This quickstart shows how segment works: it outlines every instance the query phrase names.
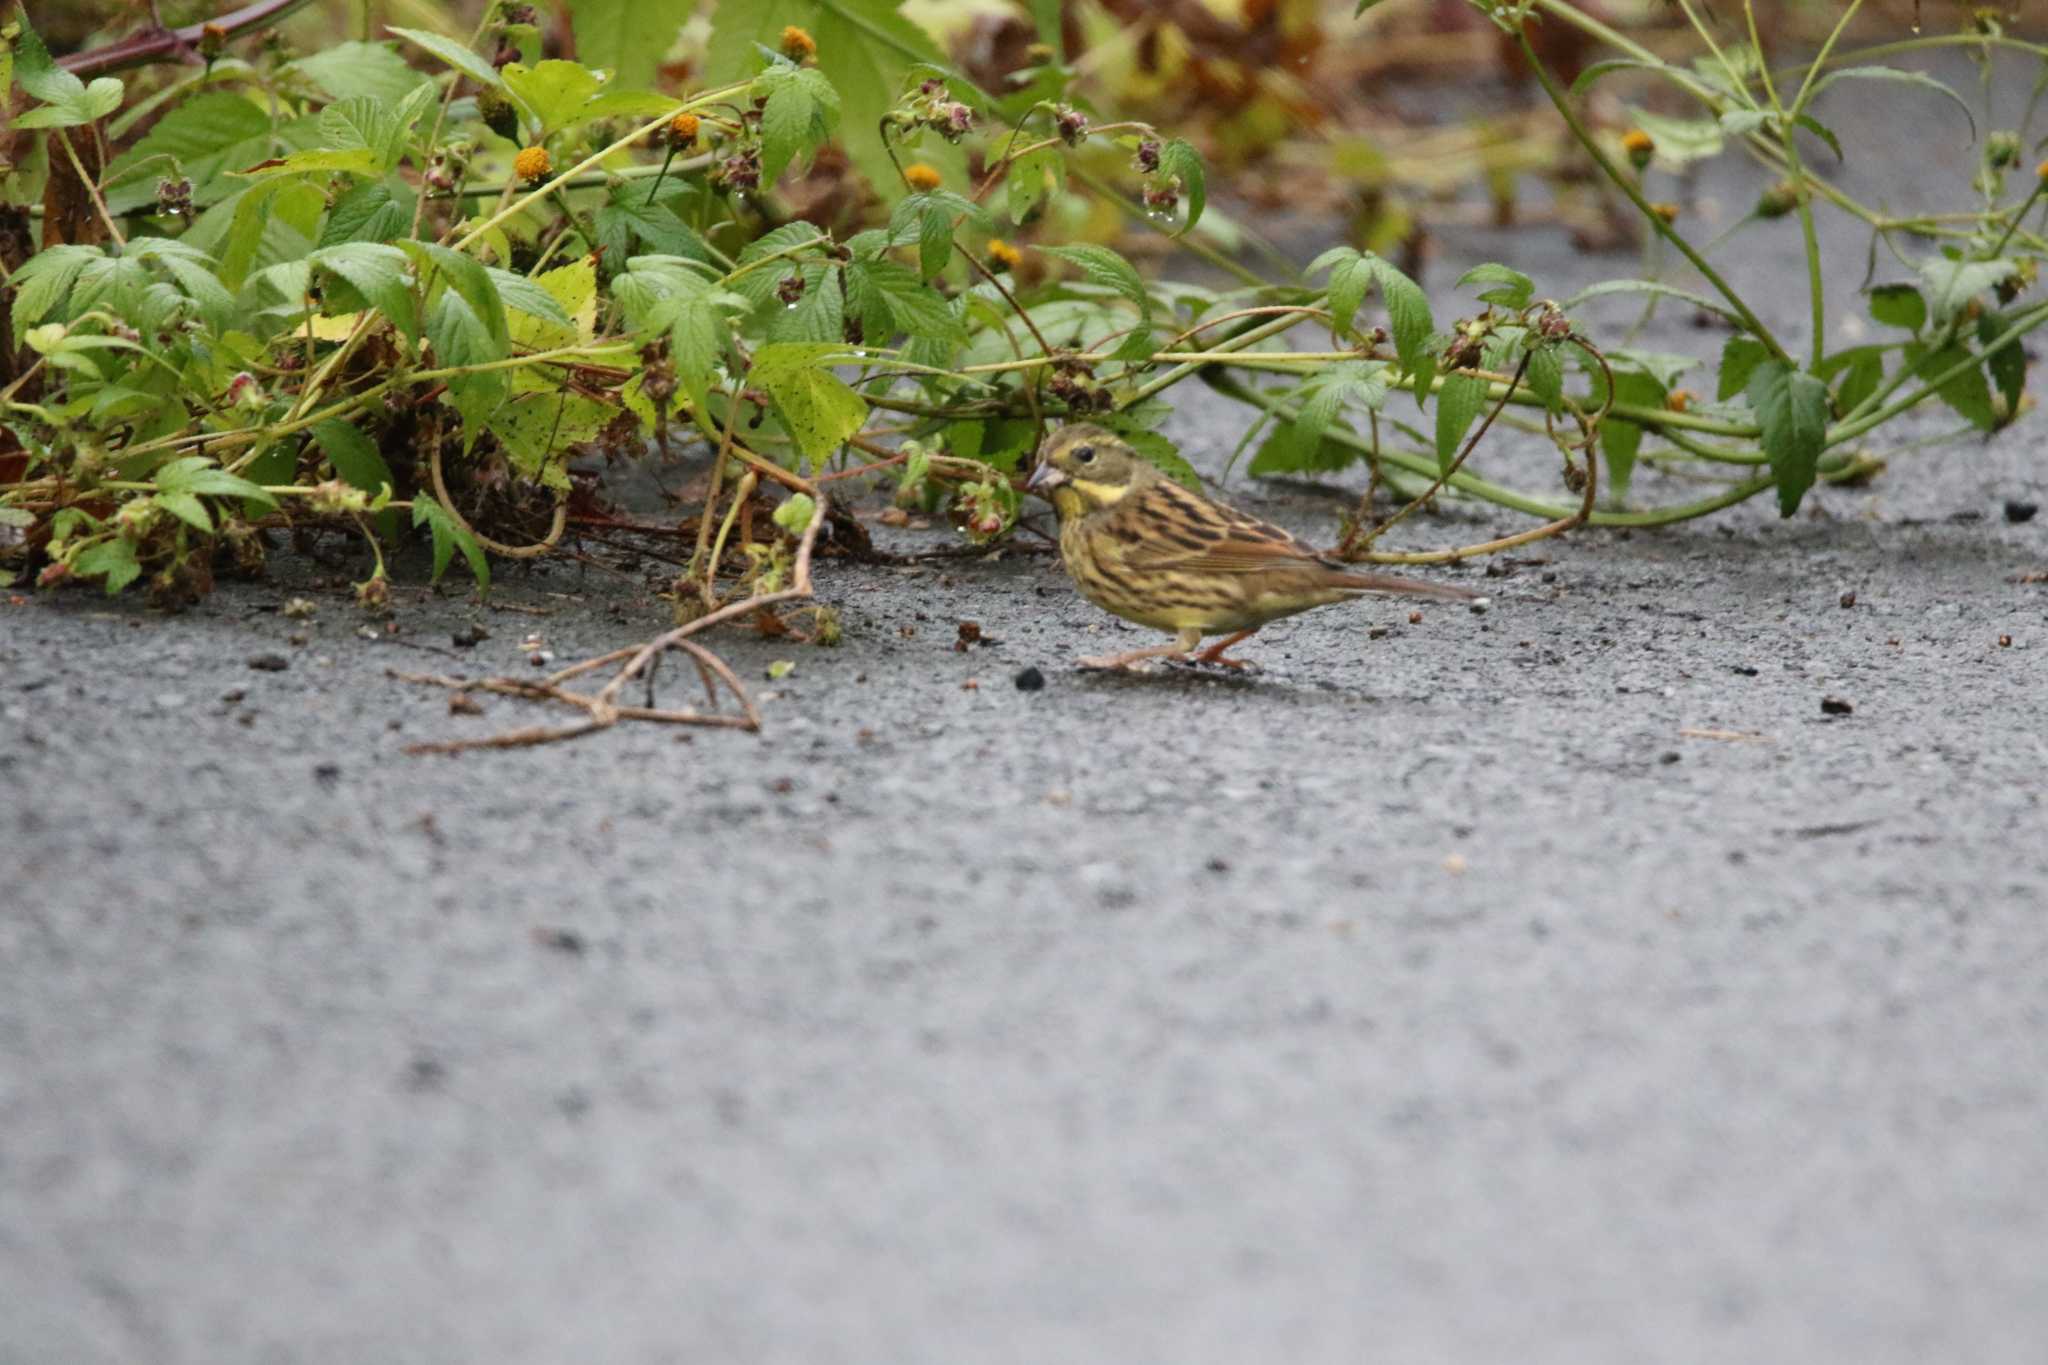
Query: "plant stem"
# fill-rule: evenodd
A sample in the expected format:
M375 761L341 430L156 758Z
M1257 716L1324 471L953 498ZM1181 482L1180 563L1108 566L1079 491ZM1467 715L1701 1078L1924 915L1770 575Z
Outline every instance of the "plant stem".
M1627 196L1651 227L1672 242L1735 311L1746 329L1764 343L1775 357L1791 365L1791 356L1728 283L1681 235L1652 208L1637 185L1614 164L1570 105L1569 98L1541 60L1524 30L1518 37L1526 60L1574 136L1609 180Z

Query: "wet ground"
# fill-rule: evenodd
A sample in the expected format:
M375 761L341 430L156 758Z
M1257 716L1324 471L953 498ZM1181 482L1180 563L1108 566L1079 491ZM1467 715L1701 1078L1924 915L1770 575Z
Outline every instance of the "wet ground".
M635 727L553 748L420 759L401 747L540 720L502 698L467 716L387 670L515 672L644 639L664 618L643 580L565 564L503 573L491 601L402 589L389 635L331 585L357 570L290 561L175 618L78 592L35 597L0 614L0 755L11 879L0 921L0 1362L63 1361L2034 1360L2048 1334L2048 815L2042 791L2048 519L2007 519L2045 493L2038 419L1994 440L1903 452L1953 421L1934 417L1875 443L1892 468L1784 523L1760 505L1662 533L1587 532L1532 548L1503 576L1436 571L1492 594L1486 614L1384 601L1314 613L1259 636L1257 676L1092 677L1072 656L1152 642L1080 604L1048 558L820 569L847 636L837 650L718 636L765 712L762 736ZM1441 300L1461 260L1511 258L1553 291L1631 268L1533 232L1452 235L1432 278ZM1757 244L1735 271L1792 335L1804 313L1795 243ZM1213 473L1243 426L1241 413L1192 385L1170 430ZM1309 490L1235 484L1230 495L1327 541L1342 503ZM1409 544L1447 544L1522 527L1511 514L1457 502L1402 527ZM1845 294L1864 269L1860 238L1830 238L1831 277ZM1714 347L1673 316L1652 339L1665 349ZM1529 457L1499 471L1539 489L1556 467ZM1643 502L1699 491L1646 476ZM963 619L993 641L955 652Z

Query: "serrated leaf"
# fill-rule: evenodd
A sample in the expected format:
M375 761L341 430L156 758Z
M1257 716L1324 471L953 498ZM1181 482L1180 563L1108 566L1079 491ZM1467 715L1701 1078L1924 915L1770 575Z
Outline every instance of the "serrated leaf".
M575 125L586 117L585 108L602 87L594 73L578 63L550 58L530 67L517 61L500 68L499 77L503 85L532 115L548 135Z
M517 273L492 267L485 267L485 276L496 287L498 296L506 307L564 328L572 328L574 324L556 296L538 281Z
M1524 374L1524 382L1552 413L1562 412L1564 375L1563 364L1556 349L1550 346L1539 346L1530 352L1528 365Z
M1927 302L1934 324L1944 327L1967 307L1971 300L2013 275L2017 269L2016 263L2009 260L1981 262L1934 258L1923 263L1920 272L1927 285Z
M375 101L387 108L394 108L429 77L410 67L388 42L345 41L289 63L283 70L302 75L335 102L361 96Z
M212 516L202 501L193 494L181 492L161 492L153 498L154 503L181 521L206 534L211 534L215 528Z
M408 194L405 198L388 181L360 183L351 188L336 200L321 228L318 244L322 248L353 242L387 243L409 231L414 210Z
M1960 342L1953 341L1937 349L1930 350L1916 343L1906 347L1904 364L1917 376L1930 382L1952 368L1958 371L1943 381L1936 390L1938 398L1980 430L1994 430L1999 424L1980 356Z
M430 267L439 271L448 287L439 297L436 312L445 319L453 316L456 326L466 334L470 327L446 305L457 299L478 330L482 345L464 343L462 360L443 356L443 364L465 364L504 358L509 349L509 334L504 304L485 266L456 250L431 243L408 241L402 247L425 271ZM443 345L441 336L435 337L437 350Z
M1456 459L1466 435L1485 407L1488 386L1486 381L1475 376L1460 373L1447 376L1437 395L1435 443L1440 471L1448 471Z
M756 351L748 378L770 396L784 425L811 467L822 463L865 424L868 410L867 402L828 368L846 354L843 346L818 342L787 342L767 344Z
M2024 391L2029 363L2025 349L2017 339L1988 352L1986 356L1986 367L1994 389L2003 401L2003 410L1998 414L2000 425L2009 423L2017 416ZM1995 312L1986 312L1979 321L1978 334L1980 344L1988 345L2010 325L2011 317Z
M1512 311L1519 311L1528 305L1534 293L1534 283L1528 276L1507 266L1494 263L1484 263L1467 270L1456 283L1459 289L1476 283L1490 286L1477 295L1479 300Z
M324 420L313 425L309 433L340 479L351 486L373 495L397 485L394 476L378 447L352 423L337 418Z
M490 580L487 560L481 547L470 532L465 529L437 499L423 495L412 499L414 527L426 526L431 532L433 558L432 581L437 582L448 567L456 550L462 551L479 589L488 590Z
M1836 374L1844 376L1834 390L1834 409L1845 414L1854 410L1877 389L1883 378L1886 347L1872 345L1852 348L1828 357L1818 369L1819 377L1831 381Z
M1403 373L1416 378L1418 402L1426 386L1421 382L1434 363L1427 350L1435 329L1426 294L1404 274L1384 260L1372 258L1373 273L1388 311L1391 334Z
M1916 287L1908 284L1887 284L1877 286L1870 291L1870 311L1874 320L1882 324L1917 332L1925 325L1928 313L1926 301Z
M1761 443L1775 479L1781 516L1791 517L1815 481L1819 458L1824 448L1829 409L1829 391L1823 381L1772 358L1759 365L1749 379L1747 393L1761 428Z
M1044 246L1039 249L1044 253L1069 262L1079 267L1090 281L1109 288L1137 305L1142 317L1149 317L1150 301L1142 279L1131 264L1113 249L1091 244L1076 244L1063 246Z
M1745 391L1759 366L1772 359L1770 349L1756 338L1748 336L1734 336L1724 345L1717 379L1717 401L1727 402Z
M838 120L839 95L818 70L782 64L772 65L754 81L754 98L766 100L761 109L761 154L763 183L772 184L796 157L814 152L831 134Z
M346 281L369 305L380 310L407 338L417 340L419 329L408 271L408 253L393 245L371 242L348 242L315 250L307 259L310 266Z
M141 566L137 559L134 544L124 537L117 536L88 547L72 561L72 570L82 577L103 577L108 596L116 594L140 575Z
M1114 432L1138 455L1180 485L1195 491L1202 489L1200 477L1172 440L1125 414L1107 414L1096 418L1096 423Z
M923 30L898 11L897 0L779 0L775 3L727 3L716 14L705 62L707 84L747 80L760 73L762 48L776 50L785 25L805 28L817 43L816 67L842 99L838 136L864 177L886 198L894 199L903 189L883 142L880 122L895 105L915 66L922 63L944 72L946 58ZM934 164L956 184L965 166L960 150L929 137L917 156Z
M49 317L68 296L76 280L89 262L105 258L100 248L73 244L58 244L33 255L16 270L11 282L17 292L12 305L13 345L20 347L29 328Z
M1019 157L1012 162L1006 176L1005 189L1008 215L1012 223L1021 225L1030 220L1049 197L1063 190L1066 183L1066 161L1057 149L1043 148Z
M394 167L402 155L406 131L390 108L367 96L356 96L327 106L318 117L323 141L329 149L345 151L355 149L367 151L374 160L373 172L380 176Z

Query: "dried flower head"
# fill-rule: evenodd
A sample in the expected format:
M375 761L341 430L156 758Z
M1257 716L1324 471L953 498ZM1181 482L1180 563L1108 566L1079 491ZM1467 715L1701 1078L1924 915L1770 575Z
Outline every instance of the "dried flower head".
M1077 145L1086 138L1089 130L1089 120L1083 113L1062 105L1055 113L1055 127L1060 138L1069 146Z
M514 169L517 176L528 184L535 184L547 179L553 170L552 158L544 146L534 145L522 149L515 158Z

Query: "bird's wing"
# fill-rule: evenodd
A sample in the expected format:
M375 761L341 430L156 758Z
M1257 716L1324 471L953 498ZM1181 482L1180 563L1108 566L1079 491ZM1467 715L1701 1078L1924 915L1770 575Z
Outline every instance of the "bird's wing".
M1112 508L1103 530L1121 543L1122 558L1134 567L1225 574L1244 574L1305 569L1319 575L1341 573L1313 547L1278 526L1199 495L1163 479L1133 492Z

